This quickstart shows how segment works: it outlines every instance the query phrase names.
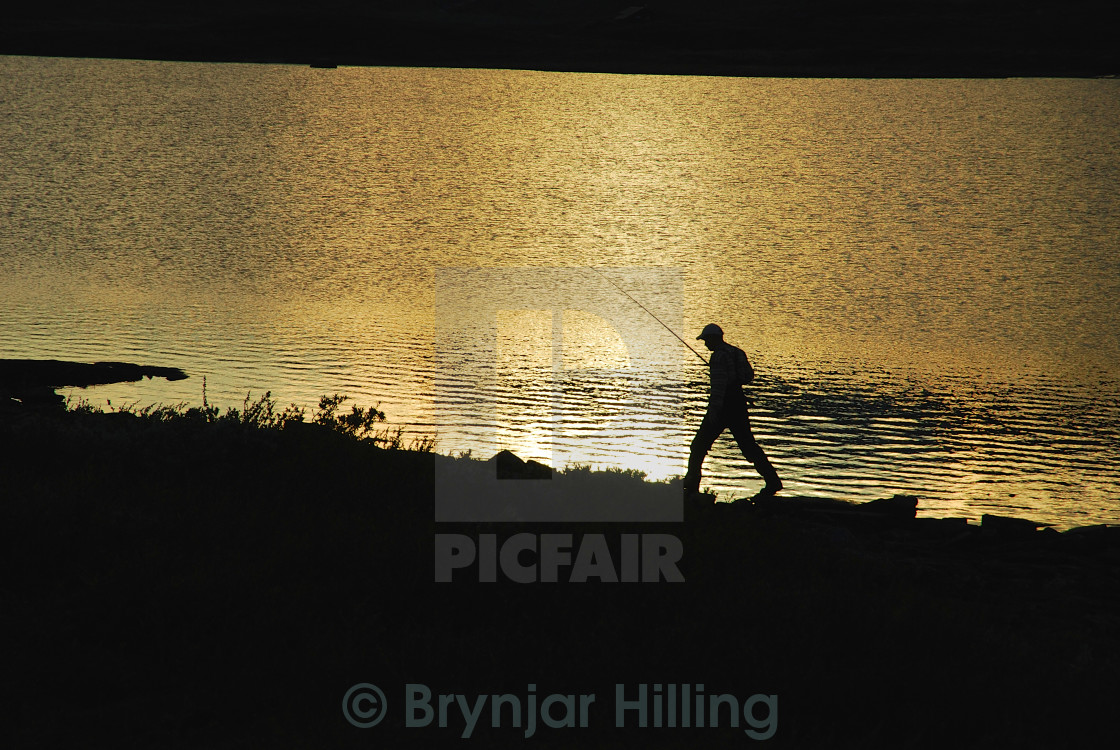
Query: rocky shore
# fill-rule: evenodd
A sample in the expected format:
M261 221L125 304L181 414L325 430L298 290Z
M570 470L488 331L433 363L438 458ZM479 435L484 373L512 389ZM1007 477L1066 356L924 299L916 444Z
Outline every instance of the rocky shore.
M159 377L174 381L188 378L180 368L145 366L122 362L108 362L84 363L58 360L0 359L0 415L8 411L42 407L61 408L65 400L55 390L66 387L85 387L114 383L139 381L143 378Z
M400 712L400 691L410 682L453 693L596 692L603 700L617 683L706 685L708 692L778 695L781 714L770 747L1081 747L1108 730L1117 692L1120 558L1114 527L1053 531L1016 519L985 518L983 523L914 518L915 497L896 497L856 506L785 497L714 504L706 496L686 506L682 523L618 524L434 523L432 491L437 462L497 473L499 462L385 448L347 433L342 422L266 419L269 409L248 409L228 418L200 408L105 414L88 409L11 413L0 424L0 520L11 562L4 592L13 645L0 687L16 718L11 733L19 748L110 741L117 747L462 746L461 726L408 728ZM502 544L518 534L566 533L577 541L601 537L614 553L631 533L672 535L682 543L681 583L531 583L433 580L433 537L446 532ZM533 740L542 747L742 747L742 729L616 729L603 711L581 730L541 729ZM555 471L506 456L499 470L514 483L522 471L633 499L674 489L625 472ZM376 729L360 731L345 721L338 706L348 688L364 681L384 686L398 712ZM517 729L480 729L473 737L481 746L504 747L525 741Z

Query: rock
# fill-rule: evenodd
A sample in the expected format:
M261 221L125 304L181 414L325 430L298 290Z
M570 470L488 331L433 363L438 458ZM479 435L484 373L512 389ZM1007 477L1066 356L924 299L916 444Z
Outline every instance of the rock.
M177 368L146 366L122 362L96 362L92 364L57 360L0 359L0 408L15 409L39 406L60 407L65 401L54 390L63 387L84 387L113 383L138 381L143 378L162 377L172 381L181 380L188 377L183 371Z
M976 531L978 527L970 525L964 517L951 517L949 518L916 518L912 526L915 533L919 538L938 539L953 539L962 537Z
M1095 553L1105 551L1120 551L1120 526L1103 524L1071 528L1061 534L1063 545L1066 548Z
M1004 536L1032 534L1042 527L1047 525L1029 519L988 514L983 514L981 521L981 529L986 533L992 533Z
M525 461L508 450L502 450L488 461L495 464L497 479L552 479L552 468L533 460Z
M523 474L523 478L534 479L552 479L552 471L551 467L540 463L534 460L530 460L525 463Z
M916 518L917 497L908 495L897 494L889 498L881 498L859 505L858 509L862 511L873 512L900 518Z

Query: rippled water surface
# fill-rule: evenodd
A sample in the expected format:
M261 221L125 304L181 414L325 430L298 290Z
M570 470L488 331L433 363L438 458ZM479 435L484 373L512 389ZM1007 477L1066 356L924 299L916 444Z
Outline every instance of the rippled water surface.
M866 500L904 491L918 495L923 515L1017 514L1064 526L1120 521L1120 324L1120 82L1113 80L783 80L410 69L340 69L0 57L0 357L121 360L183 367L192 377L74 391L97 403L201 402L204 376L210 402L239 406L248 391L307 406L336 391L381 408L412 433L437 434L439 450L488 455L502 447L541 461L637 467L656 479L680 473L706 398L706 369L618 286L691 342L704 323L719 322L758 370L752 415L756 434L793 493ZM728 499L753 493L760 483L724 437L707 462L706 484ZM462 288L441 286L468 269L489 269Z

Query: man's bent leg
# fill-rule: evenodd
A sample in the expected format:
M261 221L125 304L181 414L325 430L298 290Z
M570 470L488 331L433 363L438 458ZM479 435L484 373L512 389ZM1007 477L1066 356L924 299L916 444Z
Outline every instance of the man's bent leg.
M751 430L748 417L745 415L732 421L730 429L737 442L744 457L750 462L766 482L765 491L770 492L776 492L782 489L782 483L776 471L755 439Z
M691 444L687 472L684 479L683 488L686 492L698 492L700 483L702 464L708 452L723 429L724 425L721 420L710 415L706 415L699 428Z

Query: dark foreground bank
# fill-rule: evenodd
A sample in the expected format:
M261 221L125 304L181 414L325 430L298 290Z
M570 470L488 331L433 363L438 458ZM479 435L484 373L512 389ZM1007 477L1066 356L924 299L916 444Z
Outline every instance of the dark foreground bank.
M591 0L557 3L532 3L504 0L456 0L273 2L255 0L148 3L137 0L112 0L106 3L28 5L6 10L0 29L0 54L313 64L508 68L573 71L774 76L1094 76L1120 73L1120 57L1113 39L1117 12L1111 4L1087 0L985 0L923 3L825 2L818 0L718 0L618 2Z
M553 526L434 524L432 475L437 461L470 462L358 439L335 411L315 424L247 404L233 419L202 409L122 414L55 410L8 414L0 427L1 517L9 563L3 594L10 637L0 696L14 717L15 747L113 744L117 747L498 747L744 747L1081 747L1110 731L1120 664L1116 651L1120 557L1110 529L1058 534L1017 527L917 524L905 514L906 498L849 514L808 501L688 507L683 524ZM438 532L503 541L524 533L572 533L574 544L600 534L616 554L624 533L662 533L681 539L683 583L489 583L433 583L433 538ZM468 741L458 702L448 702L446 728L405 726L405 685L425 685L435 695L519 695L527 712L529 694L596 695L585 727L538 727L528 741L525 726L490 728L489 704ZM634 700L641 686L662 695L665 724L671 684L680 710L681 689L736 697L775 696L772 738L753 740L724 713L717 728L639 728L636 710L616 729L613 692L620 683ZM357 729L342 716L343 695L360 682L378 685L387 696L387 718L371 729ZM661 490L630 474L576 470L553 476L633 498Z

